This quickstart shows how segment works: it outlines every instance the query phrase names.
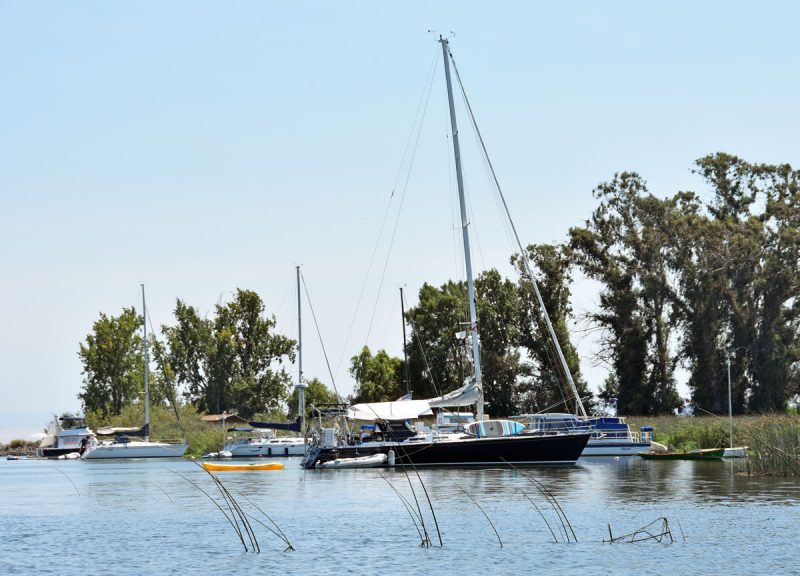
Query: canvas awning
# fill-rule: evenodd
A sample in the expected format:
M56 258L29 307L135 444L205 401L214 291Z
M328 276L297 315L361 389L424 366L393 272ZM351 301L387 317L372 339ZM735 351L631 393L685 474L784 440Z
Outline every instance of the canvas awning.
M349 407L347 418L357 420L364 420L373 421L378 419L387 420L406 420L432 414L428 400L407 400L403 401L368 403L357 404Z

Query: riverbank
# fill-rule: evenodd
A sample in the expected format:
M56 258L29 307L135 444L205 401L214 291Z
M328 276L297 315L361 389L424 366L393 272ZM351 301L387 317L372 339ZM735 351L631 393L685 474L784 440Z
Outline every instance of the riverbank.
M748 458L736 466L740 471L749 475L800 476L800 415L773 414L758 416L736 416L733 421L733 446L749 446ZM729 446L729 422L727 418L707 416L684 417L663 416L659 417L629 417L628 422L637 429L642 426L649 425L655 427L655 441L678 450L721 447Z

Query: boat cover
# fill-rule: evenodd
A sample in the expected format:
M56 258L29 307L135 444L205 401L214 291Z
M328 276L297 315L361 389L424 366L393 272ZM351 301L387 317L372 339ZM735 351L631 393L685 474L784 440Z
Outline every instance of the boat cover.
M292 431L301 432L301 419L299 416L296 421L292 423L278 423L266 422L250 421L249 425L255 428Z
M460 388L436 398L429 399L427 401L431 407L447 407L466 406L475 404L479 402L482 395L482 391L473 378Z
M109 436L123 434L127 436L140 437L144 437L149 436L149 425L146 425L140 428L122 427L113 427L99 428L97 431L97 435L105 436Z
M407 400L403 401L364 403L354 405L349 408L347 418L355 420L365 420L370 421L379 420L406 420L432 414L428 400Z

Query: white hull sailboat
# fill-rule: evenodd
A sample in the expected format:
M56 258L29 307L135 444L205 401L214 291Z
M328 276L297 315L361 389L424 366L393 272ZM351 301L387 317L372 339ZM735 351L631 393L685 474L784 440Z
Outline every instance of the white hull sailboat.
M144 285L142 285L143 320L144 365L145 403L145 426L138 430L122 429L98 430L98 434L117 434L113 440L98 442L93 438L87 450L82 454L82 458L88 460L134 458L151 458L182 457L188 448L188 444L184 442L178 443L172 443L149 441L149 392L148 369L147 322L147 312L145 298ZM131 440L130 436L143 436L144 440Z

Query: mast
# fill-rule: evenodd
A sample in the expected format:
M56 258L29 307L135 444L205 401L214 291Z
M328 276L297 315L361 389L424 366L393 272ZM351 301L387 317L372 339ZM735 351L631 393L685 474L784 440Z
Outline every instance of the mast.
M403 288L400 286L401 310L401 314L403 335L404 367L404 377L405 391L406 395L410 395L410 382L408 360L407 351L406 330L404 306L403 292Z
M520 251L521 260L524 270L532 284L536 298L540 306L548 331L556 349L562 369L567 379L576 402L576 412L586 419L587 415L562 349L546 308L535 278L532 273L526 251L521 242L500 186L481 134L476 122L469 103L465 94L465 99L468 111L486 161L488 165L493 179L515 239ZM448 88L449 86L449 71L446 65L446 70L448 78ZM458 77L458 71L454 62L454 67Z
M302 330L301 307L301 292L300 265L296 266L297 288L298 325L298 382L296 387L298 398L298 416L300 419L300 432L303 433L304 429L304 423L305 401L304 393L307 386L303 379L302 362Z
M731 376L730 369L730 352L728 352L726 356L727 371L728 391L729 424L729 447L733 449L733 425L732 402Z
M147 314L145 296L144 284L141 284L142 292L143 320L143 335L144 357L144 377L145 399L145 442L149 441L149 391L148 368L148 355L147 332Z
M475 299L468 226L461 162L457 123L456 119L449 63L449 41L441 35L439 39L442 47L452 133L455 163L458 188L467 281L470 317L470 330L472 341L474 372L474 377L479 393L479 399L477 403L477 419L482 420L484 411L478 333Z

